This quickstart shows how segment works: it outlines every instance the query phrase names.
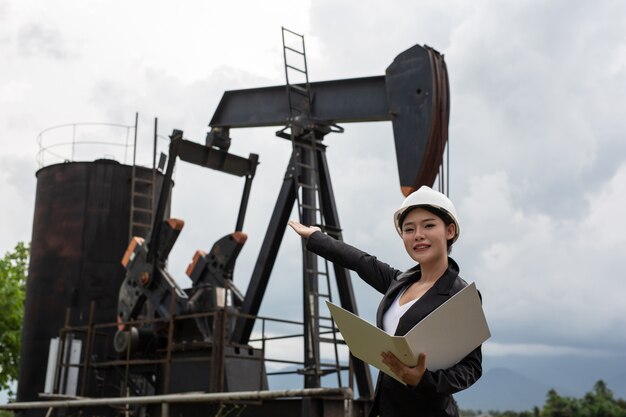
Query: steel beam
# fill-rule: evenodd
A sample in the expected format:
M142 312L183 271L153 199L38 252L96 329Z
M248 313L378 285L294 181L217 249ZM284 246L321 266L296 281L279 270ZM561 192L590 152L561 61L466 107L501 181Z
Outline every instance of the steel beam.
M368 77L310 83L312 98L312 116L316 119L332 123L343 123L373 121L384 121L392 119L388 109L384 76ZM234 128L273 126L284 126L288 124L290 115L288 103L285 94L285 85L268 87L229 91L225 92L216 110L210 123L211 128L219 127Z
M241 313L257 316L269 279L272 270L286 229L288 220L296 199L296 191L294 174L294 155L292 154L276 204L258 257L241 308ZM256 320L239 316L237 320L231 338L232 343L247 344Z
M406 195L422 185L432 185L438 172L448 135L449 93L447 72L443 56L432 48L415 45L398 55L386 70L385 76L377 76L310 83L312 99L311 120L319 125L374 121L392 121L401 190ZM285 96L286 86L278 86L230 91L225 92L210 122L212 128L234 128L290 125L290 114L288 101Z
M222 150L206 146L193 142L187 140L181 139L178 148L178 156L183 161L204 167L210 168L241 177L250 175L254 176L258 159L258 155L252 154L247 158L235 155Z

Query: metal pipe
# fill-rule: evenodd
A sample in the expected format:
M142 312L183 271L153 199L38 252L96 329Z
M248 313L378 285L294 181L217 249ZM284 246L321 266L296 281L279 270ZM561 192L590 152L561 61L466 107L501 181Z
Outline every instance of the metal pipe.
M136 164L137 145L138 127L138 112L136 112L135 115L134 137L133 150L133 166L137 165Z
M158 126L158 118L155 117L154 122L154 127L153 150L153 154L152 177L152 186L151 190L152 194L151 209L152 213L151 214L153 217L155 214L155 209L157 202L157 195L156 191L157 179L156 156L157 150Z
M158 122L158 118L155 117L154 122L153 152L153 164L152 166L153 172L156 168L156 162L157 142Z
M89 374L87 371L89 368L90 363L91 355L93 332L93 325L95 310L95 301L91 301L90 305L88 323L88 330L86 336L86 340L85 355L83 363L83 368L85 371L83 372L80 392L81 397L85 395L87 380Z
M341 395L344 399L351 400L353 396L352 390L348 388L313 388L309 389L289 390L259 391L248 391L225 393L188 393L134 397L92 398L69 400L42 401L13 403L0 406L0 410L18 410L44 408L73 407L104 406L144 404L175 403L204 403L226 401L251 400L258 400L295 397L311 397L333 395Z
M247 175L245 179L244 189L241 201L237 220L235 228L235 232L239 232L243 230L243 225L247 208L250 193L252 177L251 175Z

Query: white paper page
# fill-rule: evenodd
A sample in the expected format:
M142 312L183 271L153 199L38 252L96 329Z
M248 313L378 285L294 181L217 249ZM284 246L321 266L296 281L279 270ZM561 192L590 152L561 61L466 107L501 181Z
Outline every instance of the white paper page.
M336 324L348 346L352 354L356 357L374 366L404 384L382 361L380 354L384 351L390 351L396 355L402 362L410 366L416 365L417 361L406 341L404 337L392 336L350 312L326 300L327 305Z

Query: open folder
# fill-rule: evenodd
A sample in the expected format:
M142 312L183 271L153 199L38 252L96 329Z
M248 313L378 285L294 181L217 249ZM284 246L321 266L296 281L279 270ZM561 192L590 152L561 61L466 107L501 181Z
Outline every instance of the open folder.
M455 364L490 337L490 332L484 314L479 296L474 282L460 291L428 315L403 336L394 336L387 333L350 312L334 304L327 301L327 305L336 324L351 352L354 356L374 366L383 372L403 383L382 361L380 354L384 351L390 351L400 360L408 366L415 366L420 352L426 353L426 368L432 371L447 368Z

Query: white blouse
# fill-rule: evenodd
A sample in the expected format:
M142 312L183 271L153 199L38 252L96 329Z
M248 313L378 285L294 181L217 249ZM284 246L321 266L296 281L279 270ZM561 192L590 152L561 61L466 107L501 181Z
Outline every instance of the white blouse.
M383 330L390 335L394 335L398 325L399 321L402 316L420 297L410 301L400 306L400 299L405 292L408 288L408 285L399 293L394 301L384 314L383 317Z

